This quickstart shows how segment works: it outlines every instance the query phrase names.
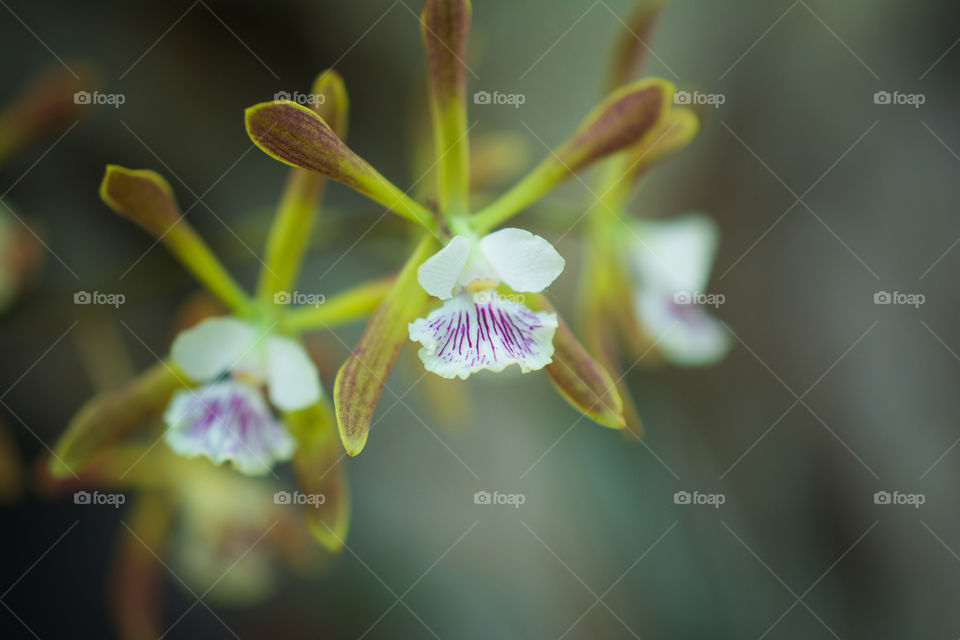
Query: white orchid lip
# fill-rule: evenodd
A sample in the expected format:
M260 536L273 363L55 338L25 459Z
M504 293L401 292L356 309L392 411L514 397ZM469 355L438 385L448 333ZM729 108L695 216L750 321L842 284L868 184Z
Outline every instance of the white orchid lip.
M418 281L428 293L445 301L441 307L409 324L410 338L423 344L418 354L427 370L446 378L466 378L473 373L485 369L498 372L516 363L523 372L538 370L551 362L554 351L552 341L558 324L556 314L532 311L519 302L501 297L496 290L501 282L518 292L538 293L551 284L563 271L565 261L547 240L522 229L505 228L475 241L458 234L442 249L418 268Z
M552 339L558 324L556 314L530 311L523 304L502 297L494 291L483 291L475 294L464 292L447 301L443 306L409 324L409 336L423 345L418 354L427 370L446 378L459 377L464 380L471 374L484 369L499 372L512 364L518 364L524 373L542 368L551 362L554 350Z
M269 472L275 463L289 460L295 451L295 441L282 425L276 421L258 389L243 382L224 380L198 388L178 391L172 399L164 416L167 427L164 437L168 445L178 454L189 457L206 456L218 465L230 461L238 471L250 475L261 475Z
M318 372L302 345L295 339L259 329L256 325L231 317L217 317L207 319L178 335L172 346L171 359L191 381L201 383L208 382L227 372L256 380L266 384L271 404L284 411L294 411L306 408L316 403L322 395Z

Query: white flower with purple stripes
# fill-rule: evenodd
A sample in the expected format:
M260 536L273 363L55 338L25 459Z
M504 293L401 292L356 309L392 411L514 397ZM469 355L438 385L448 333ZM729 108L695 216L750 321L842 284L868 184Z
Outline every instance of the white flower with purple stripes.
M178 335L172 346L171 359L188 379L203 386L178 391L170 401L164 417L167 427L164 438L173 451L185 456L206 456L219 465L229 460L238 471L251 476L268 473L275 463L289 460L295 451L295 441L282 423L276 419L267 401L281 412L292 412L308 408L318 402L322 393L317 370L302 345L294 338L261 330L254 324L230 317L208 319Z
M542 368L552 361L554 333L558 325L556 314L531 311L520 301L499 295L496 288L502 283L519 293L536 293L546 288L560 275L565 265L564 260L547 240L522 229L506 228L475 241L458 234L442 249L423 263L418 270L418 281L428 293L445 301L441 307L409 324L410 338L423 344L418 354L426 369L445 378L466 378L473 373L483 369L499 372L511 364L517 364L524 373Z

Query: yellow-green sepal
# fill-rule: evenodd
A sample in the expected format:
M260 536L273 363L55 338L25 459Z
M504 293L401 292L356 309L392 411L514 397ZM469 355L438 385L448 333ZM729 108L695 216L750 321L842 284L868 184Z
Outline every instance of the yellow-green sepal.
M553 338L554 352L552 362L544 368L557 391L578 411L600 425L615 429L624 428L623 404L614 382L603 366L594 360L572 332L567 324L558 313L558 327ZM535 310L555 311L544 295L538 293L530 306Z
M433 124L435 156L438 168L438 192L440 209L446 215L462 215L468 212L469 174L469 140L467 134L465 71L466 46L471 14L470 0L427 0L421 15L421 29L426 51L430 81L431 111Z
M168 362L159 362L118 390L96 396L81 407L55 445L54 454L50 461L50 473L55 477L60 478L80 473L93 459L96 455L134 431L152 417L160 413L176 390L186 386L185 379Z
M285 329L294 332L299 332L320 329L327 329L353 322L368 316L376 310L393 286L395 276L391 275L383 278L359 284L345 291L333 295L314 307L304 306L295 308L286 313L281 320Z
M151 170L132 170L116 165L108 165L100 187L100 198L115 212L130 220L145 230L164 245L190 272L227 306L235 310L245 309L248 304L248 297L230 275L205 242L184 219L170 186L162 176Z
M292 167L268 238L263 267L257 289L258 298L262 301L269 302L275 294L293 289L319 206L325 177L315 172ZM347 129L349 101L344 83L339 74L331 69L318 75L311 90L311 95L314 99L314 110L324 119L339 138L345 138Z
M341 551L348 533L351 510L347 477L343 462L344 455L338 440L336 421L333 410L325 398L319 403L304 410L285 415L285 422L298 444L292 463L301 490L305 493L324 497L304 505L304 513L309 530L316 540L332 553Z
M427 303L428 296L417 280L417 269L437 248L433 236L425 235L402 269L390 291L374 313L354 351L338 371L334 388L334 401L339 431L344 447L349 455L354 456L360 453L366 443L373 413L388 377L403 345L408 339L408 324L418 317Z
M272 157L289 165L314 171L345 184L395 212L431 230L436 229L436 222L429 210L412 199L390 182L344 144L334 131L316 111L290 101L260 103L245 109L246 131L255 145Z
M601 158L630 147L657 125L672 100L675 85L663 79L649 78L632 83L613 92L590 113L570 139L554 151L531 172L505 194L471 217L473 227L481 233L499 225L543 196L555 187L569 179L573 174Z

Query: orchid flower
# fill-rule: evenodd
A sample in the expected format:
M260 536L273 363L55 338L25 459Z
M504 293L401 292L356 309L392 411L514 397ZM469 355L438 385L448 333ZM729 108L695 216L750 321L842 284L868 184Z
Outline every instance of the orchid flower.
M39 490L46 495L59 496L81 490L121 493L126 499L123 528L119 528L109 580L110 608L119 638L160 638L170 627L164 615L164 581L171 574L178 578L170 583L225 606L248 606L272 596L284 573L315 574L321 567L321 556L303 525L301 511L290 501L276 499L290 494L285 485L270 478L250 478L199 458L187 459L162 446L146 448L136 443L121 443L99 449L77 478L40 477Z
M273 474L274 465L290 460L304 490L326 495L326 508L306 510L311 533L324 545L334 551L342 548L349 518L346 487L332 411L322 392L319 373L300 338L303 331L339 326L369 314L384 297L392 279L373 281L325 298L324 304L299 307L289 304L324 184L323 177L297 168L292 171L267 240L263 266L255 295L248 295L232 277L205 242L184 219L169 184L156 172L109 165L99 193L113 211L132 220L160 241L209 291L226 311L226 316L208 317L180 332L172 342L170 355L118 390L93 399L77 414L58 443L52 473L62 478L81 472L100 451L130 437L154 417L162 416L163 431L158 439L179 456L205 458L216 465L227 464L243 475ZM319 96L316 109L342 136L346 133L347 97L341 78L332 71L319 75L312 91Z
M290 337L262 331L253 323L230 317L218 317L209 319L179 334L171 347L171 360L190 380L204 385L198 390L179 390L173 397L164 416L167 427L165 440L174 451L187 456L204 455L219 464L230 459L238 470L250 474L268 473L274 462L285 462L291 458L295 449L295 442L284 426L274 418L260 389L265 386L270 403L280 411L291 412L305 409L319 402L322 393L317 370L301 343ZM226 371L228 378L220 378Z
M730 348L730 337L724 326L707 312L702 302L722 303L722 296L705 294L719 238L716 224L704 214L689 214L669 220L635 219L625 213L632 189L658 161L688 145L700 126L696 115L690 108L670 106L655 126L629 148L606 161L588 211L588 234L579 295L582 325L586 328L588 349L621 381L618 351L622 345L638 362L651 352L664 361L679 366L698 366L714 364L724 357ZM648 50L642 43L650 35L664 3L655 1L642 4L631 19L615 49L610 83L615 87L629 83L642 65ZM637 436L641 430L639 414L622 382L618 382L628 429Z
M556 313L530 311L520 302L503 297L496 290L502 282L514 291L535 293L543 290L559 276L564 267L564 260L547 240L522 229L506 228L473 241L461 235L456 236L440 251L422 263L418 269L418 281L426 292L445 301L443 306L408 325L411 339L423 343L419 356L427 369L445 378L459 377L464 379L481 368L499 372L511 364L517 363L523 372L541 369L552 361L553 337L558 324Z
M727 354L731 340L730 335L718 320L713 318L702 303L718 241L718 231L715 223L704 214L688 214L665 221L639 220L634 224L635 236L631 237L632 250L628 250L630 272L633 277L633 306L638 324L648 335L651 343L656 342L660 353L667 362L681 366L701 366L715 363Z
M602 158L632 146L657 127L672 98L673 85L661 79L648 79L616 89L588 116L571 137L504 194L478 208L470 191L472 170L466 103L466 48L471 12L469 0L427 0L421 19L429 77L436 201L425 205L388 180L342 142L335 129L314 111L291 101L262 102L247 109L246 120L249 138L269 155L285 163L335 179L423 229L421 239L369 323L354 352L337 373L333 396L340 436L349 455L359 454L366 442L374 409L403 344L409 339L422 344L419 355L426 369L443 377L465 378L481 369L500 371L515 362L523 372L544 369L557 389L578 410L606 427L619 428L624 425L619 394L605 369L593 360L540 292L559 276L565 263L547 240L520 229L499 227L575 174ZM427 312L430 295L444 300L440 308Z

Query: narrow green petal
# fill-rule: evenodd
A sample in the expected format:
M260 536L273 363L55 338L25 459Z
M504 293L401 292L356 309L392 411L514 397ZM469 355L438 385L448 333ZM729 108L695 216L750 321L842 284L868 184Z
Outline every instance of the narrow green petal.
M469 142L467 134L465 66L466 46L472 7L469 0L427 0L421 15L422 33L426 49L430 79L431 111L433 123L435 152L438 165L438 188L440 209L446 215L462 215L468 212L469 172Z
M436 229L436 222L429 210L413 200L374 169L345 145L321 116L311 109L292 102L263 102L247 108L245 115L247 132L252 141L267 154L289 165L314 171L345 184L395 212L431 230Z
M611 320L614 312L604 301L605 296L594 287L585 292L581 292L577 299L580 310L580 325L583 329L583 343L587 350L613 380L622 403L622 413L626 432L639 439L643 433L643 426L638 409L623 378L620 366L614 324ZM600 281L587 275L585 267L583 284L588 286L591 282L597 285Z
M330 328L356 321L373 313L382 302L393 286L396 277L392 275L378 280L363 283L325 299L323 303L315 307L306 306L293 309L285 315L282 321L287 329L296 332Z
M577 410L597 423L610 428L619 429L624 427L623 404L614 382L605 369L595 360L589 354L576 338L564 320L558 316L559 326L554 337L554 351L553 360L545 369L551 381L560 394ZM555 311L544 296L538 295L536 299L539 306L550 311Z
M584 120L571 139L562 145L508 192L473 216L473 225L480 233L500 224L537 200L580 170L601 158L629 147L637 142L649 131L656 126L667 109L674 90L673 84L661 79L653 78L635 82L612 93Z
M620 33L614 46L611 72L608 87L612 90L630 82L639 75L648 57L654 28L667 0L645 0L638 5Z
M184 381L167 362L159 362L123 387L113 392L96 396L82 407L74 417L54 448L55 456L51 461L51 473L57 477L64 477L81 471L97 453L132 432L149 418L160 413L175 390L186 385Z
M109 581L109 598L111 612L119 637L129 640L146 640L162 637L164 624L163 607L166 571L160 558L164 556L174 521L175 511L170 501L153 492L137 499L124 514L125 528L120 528L116 555Z
M324 547L333 552L341 551L348 532L351 508L346 473L342 459L344 455L338 440L335 415L325 399L320 404L286 416L287 424L299 444L292 465L302 491L308 494L318 494L324 497L322 503L304 505L304 511L310 532Z
M398 276L393 287L372 317L354 351L338 372L334 389L334 399L340 435L347 453L352 456L358 455L366 443L372 416L387 379L403 344L408 340L408 324L418 317L429 298L417 280L417 269L436 249L436 244L430 235L424 237Z
M273 299L274 294L292 289L295 283L313 226L326 177L306 169L292 168L269 235L264 260L265 266L261 271L258 287L258 299L268 302ZM342 78L335 71L329 70L320 74L314 82L311 95L317 98L314 109L331 127L341 139L346 135L349 101Z
M100 189L101 199L115 212L129 219L163 243L167 248L197 279L230 308L241 309L247 305L247 296L229 274L204 241L183 218L169 184L158 174L149 170L132 170L115 165L108 165Z

